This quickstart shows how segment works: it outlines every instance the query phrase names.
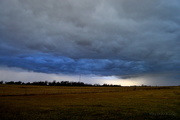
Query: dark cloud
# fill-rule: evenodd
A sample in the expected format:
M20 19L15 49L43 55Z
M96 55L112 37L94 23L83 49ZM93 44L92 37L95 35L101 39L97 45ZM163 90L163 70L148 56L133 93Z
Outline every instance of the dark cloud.
M63 1L55 0L0 0L0 64L9 66L18 67L38 72L55 73L80 73L106 75L119 75L136 74L158 72L180 71L180 53L179 55L180 47L180 14L180 0L135 0L113 0L109 1L101 0L61 0Z
M33 55L24 55L9 57L11 56L4 57L0 57L0 61L1 65L5 65L9 67L17 67L25 69L32 71L48 73L55 73L74 74L89 74L106 75L104 76L111 75L120 75L133 73L139 73L146 72L148 69L143 61L129 61L113 59L74 59L66 57L58 57L50 55L44 54L35 54Z

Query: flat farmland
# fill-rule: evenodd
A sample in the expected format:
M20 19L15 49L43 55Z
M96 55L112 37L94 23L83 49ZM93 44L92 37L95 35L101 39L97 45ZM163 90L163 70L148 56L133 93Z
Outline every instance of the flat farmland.
M67 86L69 87L61 86L44 86L22 85L0 85L0 120L64 120L180 120L180 87L91 87L79 87Z

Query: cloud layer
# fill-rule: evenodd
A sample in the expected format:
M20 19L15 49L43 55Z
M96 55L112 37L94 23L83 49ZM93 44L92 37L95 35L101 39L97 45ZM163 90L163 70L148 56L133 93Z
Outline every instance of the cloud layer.
M53 56L42 54L35 54L33 55L26 55L7 57L0 57L0 63L5 66L12 67L17 67L29 70L30 71L40 72L49 73L55 73L74 74L89 74L106 75L104 76L111 75L117 75L140 73L148 71L148 68L144 62L140 61L129 61L113 59L74 59L66 57L62 57Z
M180 1L178 0L124 0L43 0L0 0L0 64L11 67L18 67L32 71L50 73L87 74L110 75L116 75L137 74L157 72L175 72L180 71L180 17Z

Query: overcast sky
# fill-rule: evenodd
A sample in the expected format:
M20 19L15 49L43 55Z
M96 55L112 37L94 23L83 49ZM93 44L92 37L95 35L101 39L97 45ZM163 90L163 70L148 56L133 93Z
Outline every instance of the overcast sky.
M38 73L56 75L62 74L66 76L77 75L95 75L103 78L113 77L120 78L124 80L135 78L136 79L143 76L160 76L168 79L164 80L164 82L169 83L180 84L180 0L0 0L0 66L1 68L0 75L4 74L8 75L2 79L8 79L10 73L7 70L16 68L33 73ZM146 79L149 82L154 81L151 79Z

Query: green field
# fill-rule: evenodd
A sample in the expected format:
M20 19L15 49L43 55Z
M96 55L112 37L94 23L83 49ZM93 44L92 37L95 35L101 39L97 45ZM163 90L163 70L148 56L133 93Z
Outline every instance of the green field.
M73 87L51 86L13 85L0 85L0 120L180 120L180 87Z

